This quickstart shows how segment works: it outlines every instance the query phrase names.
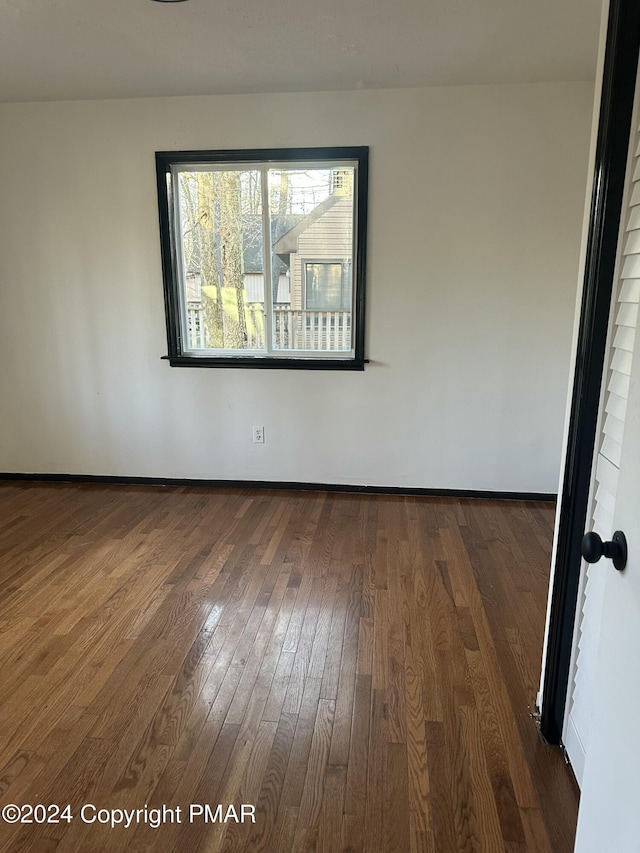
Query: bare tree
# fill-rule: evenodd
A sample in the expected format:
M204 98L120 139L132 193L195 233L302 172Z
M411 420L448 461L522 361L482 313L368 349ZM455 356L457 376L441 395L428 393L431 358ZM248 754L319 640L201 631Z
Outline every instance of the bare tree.
M229 335L225 335L225 344L235 348L244 348L247 340L247 326L245 312L243 256L243 238L241 212L241 182L240 173L235 171L220 171L218 175L220 206L220 237L221 265L224 287L234 287L237 309L237 324L231 324Z
M288 170L283 169L280 173L279 195L277 212L279 216L284 216L290 211L289 182L289 174Z
M222 298L216 246L215 223L215 209L216 191L213 172L197 172L197 199L198 231L200 246L200 269L202 286L210 288L210 294L203 290L203 304L205 316L205 327L209 339L206 345L216 347L223 347L224 341Z

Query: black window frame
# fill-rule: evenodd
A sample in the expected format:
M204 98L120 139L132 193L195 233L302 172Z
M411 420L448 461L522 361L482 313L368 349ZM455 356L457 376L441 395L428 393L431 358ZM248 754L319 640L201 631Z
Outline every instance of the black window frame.
M163 358L173 367L226 367L322 370L363 370L368 360L365 356L365 302L368 190L368 162L369 148L365 146L351 147L342 147L169 151L160 151L155 153L162 267L168 352ZM353 278L354 295L352 323L355 327L353 353L345 357L304 356L294 351L284 351L277 356L267 354L236 355L203 355L185 351L182 342L182 328L180 308L180 279L178 271L178 253L175 241L172 171L174 167L192 164L254 163L262 165L318 161L318 165L325 165L333 160L338 164L348 160L357 162L354 207L355 226L354 233L355 248Z

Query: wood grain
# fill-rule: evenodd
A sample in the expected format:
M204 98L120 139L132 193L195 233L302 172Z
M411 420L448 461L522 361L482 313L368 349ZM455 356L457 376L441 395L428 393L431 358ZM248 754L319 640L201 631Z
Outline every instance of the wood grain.
M554 508L544 503L298 492L0 482L0 667L0 804L70 804L75 817L71 824L0 824L2 851L194 851L366 853L449 853L455 851L567 853L572 849L579 794L560 753L542 743L530 715L539 675ZM181 808L183 817L154 829L142 820L127 829L80 821L78 809L86 802L107 809ZM190 804L255 806L255 822L187 820Z

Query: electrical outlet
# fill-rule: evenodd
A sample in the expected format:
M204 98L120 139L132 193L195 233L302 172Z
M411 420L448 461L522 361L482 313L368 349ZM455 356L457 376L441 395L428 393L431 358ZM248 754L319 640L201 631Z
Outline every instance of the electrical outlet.
M253 443L264 443L265 441L264 430L264 426L253 426Z

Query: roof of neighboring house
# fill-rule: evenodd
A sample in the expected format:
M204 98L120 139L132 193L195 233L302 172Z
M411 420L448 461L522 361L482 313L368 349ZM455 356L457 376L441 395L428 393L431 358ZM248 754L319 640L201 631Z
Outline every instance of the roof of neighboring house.
M249 273L262 273L264 269L264 260L262 242L262 217L258 215L250 215L243 218L243 252L244 272ZM271 215L272 240L279 244L282 237L294 229L297 224L305 218L303 214L289 214L285 215ZM274 258L274 272L282 273L286 272L286 266L278 259ZM279 251L274 254L281 254Z
M309 213L303 216L287 231L275 242L273 248L274 254L281 256L296 252L298 248L298 240L299 236L318 220L339 201L344 197L335 195L331 195L319 204Z

